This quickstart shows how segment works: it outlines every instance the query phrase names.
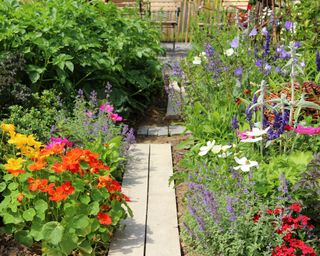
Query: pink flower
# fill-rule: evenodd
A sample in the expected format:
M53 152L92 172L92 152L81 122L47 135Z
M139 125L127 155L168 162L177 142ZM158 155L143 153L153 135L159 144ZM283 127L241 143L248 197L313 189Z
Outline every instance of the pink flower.
M299 134L308 135L319 135L320 133L320 127L305 127L301 125L298 125L297 128L294 129L292 126L287 125L285 128L287 130L292 130Z
M122 117L115 113L111 114L111 117L112 121L117 122L117 121L121 121L124 119Z
M115 108L111 105L107 103L103 104L100 106L100 111L112 114L112 113L114 109Z
M73 143L71 142L66 138L57 138L54 137L50 138L50 140L51 141L48 145L47 143L46 149L49 149L53 147L54 145L59 144L65 144L65 146L70 147L72 147Z
M236 132L239 139L242 140L249 138L251 138L251 139L255 137L253 136L251 136L247 135L247 131L241 132L238 130Z

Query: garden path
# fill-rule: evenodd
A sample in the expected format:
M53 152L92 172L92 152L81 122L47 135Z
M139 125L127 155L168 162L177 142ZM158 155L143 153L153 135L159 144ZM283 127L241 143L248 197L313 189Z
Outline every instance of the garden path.
M147 139L146 142L132 145L129 151L129 155L128 166L124 176L122 187L124 193L130 196L132 202L130 204L134 214L133 218L129 218L123 222L125 228L116 232L110 246L108 256L121 256L125 255L136 256L181 256L181 247L179 237L176 196L174 188L169 186L169 179L173 173L172 148L170 143L158 144L151 143ZM160 135L163 139L169 136L173 136L185 132L185 126L170 125L164 126L140 126L136 134L155 138ZM175 52L167 52L167 56L161 59L163 62L171 65L184 57L190 46L177 44ZM168 104L170 104L170 94Z

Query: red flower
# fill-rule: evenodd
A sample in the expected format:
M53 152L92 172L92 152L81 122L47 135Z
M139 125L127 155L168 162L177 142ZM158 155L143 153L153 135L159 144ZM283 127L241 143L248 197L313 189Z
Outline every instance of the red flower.
M108 225L112 224L112 220L109 214L100 212L97 215L97 217L99 221L100 224L104 225Z
M46 188L48 183L48 180L46 179L35 179L31 177L29 179L28 177L28 182L30 185L29 184L28 189L31 191L35 191L39 190L43 192Z
M295 212L301 212L301 207L299 203L294 203L296 204L292 204L290 208L292 210Z
M255 214L253 218L254 223L256 223L260 220L261 216L260 214Z

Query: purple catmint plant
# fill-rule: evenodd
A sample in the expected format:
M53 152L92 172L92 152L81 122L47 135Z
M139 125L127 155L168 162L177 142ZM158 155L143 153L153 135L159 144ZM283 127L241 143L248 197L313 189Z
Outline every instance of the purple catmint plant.
M219 223L220 219L218 212L219 205L217 200L212 192L205 188L202 192L203 201L205 208L206 212L210 215L215 222L215 223Z
M232 120L232 128L235 130L239 128L239 123L238 122L237 115L235 114Z
M213 46L209 43L208 44L207 42L205 52L207 57L209 57L207 58L213 57L215 51L214 50Z
M97 98L97 94L95 90L93 90L90 94L90 102L92 105L94 107L98 105Z
M237 219L236 213L233 207L233 200L234 202L233 198L232 198L228 196L227 198L226 209L229 214L229 219L232 223L233 222Z
M83 98L84 94L83 90L81 89L79 89L77 93L77 98Z
M174 76L178 78L183 78L183 71L178 63L174 63L172 66L173 77Z
M271 37L269 33L267 33L266 36L264 47L264 52L263 56L266 57L270 54L270 47Z
M235 76L240 77L241 77L243 72L242 67L237 67L239 68L236 68L234 72Z
M279 191L283 193L284 194L288 194L288 182L286 178L284 173L282 173L279 178L280 186L279 184L278 191Z
M126 136L124 140L129 144L131 144L135 143L135 139L134 130L135 129L131 128L130 129L126 134Z

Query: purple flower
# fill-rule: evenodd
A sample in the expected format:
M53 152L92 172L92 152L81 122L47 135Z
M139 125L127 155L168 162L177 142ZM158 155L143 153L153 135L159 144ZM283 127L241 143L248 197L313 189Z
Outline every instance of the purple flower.
M108 82L107 81L105 88L105 92L107 100L109 98L112 91L112 85Z
M245 111L246 119L246 120L250 122L252 119L253 112L251 108L251 111L250 109L252 105L252 103L250 103Z
M205 53L206 51L206 56L208 57L212 57L214 54L214 49L210 43L207 43Z
M265 56L269 55L270 51L270 47L271 37L269 34L269 32L266 36L266 39L264 47L265 51L264 53L264 57L267 57Z
M85 95L84 94L82 89L79 89L77 93L77 97L80 98L81 98Z
M271 70L272 66L270 64L266 63L264 68L265 70L265 71L269 72Z
M205 232L206 228L205 230L205 224L203 218L200 216L196 216L196 220L199 226L200 231Z
M257 59L255 63L256 66L260 68L262 67L262 60L261 59Z
M316 61L317 71L320 72L320 55L319 51L317 51L316 56Z
M231 41L230 46L233 48L238 48L239 46L239 39L236 37Z
M257 30L255 26L250 33L249 36L256 36L257 34Z
M97 106L97 95L96 91L93 90L90 95L90 99L92 106Z
M274 68L275 72L280 73L281 69L281 67L276 67Z
M286 21L284 27L285 25L286 30L289 31L293 28L293 23L290 21Z
M237 67L239 68L235 69L234 74L238 77L240 77L242 75L243 71L241 67Z
M227 211L229 214L229 219L232 223L233 222L237 219L235 209L234 211L233 204L233 199L231 197L227 197L227 202L226 207Z
M301 46L301 42L297 41L295 41L294 46L296 48L300 48Z
M233 119L232 120L232 128L235 129L235 130L239 128L238 120L237 119L237 115L234 115Z
M184 77L183 76L183 72L178 63L174 63L172 67L173 73L174 76L180 78Z
M285 173L282 173L279 178L280 185L278 189L281 192L285 194L288 194L288 182L284 174Z
M135 139L134 130L133 128L130 128L129 132L127 133L125 138L124 140L129 144L131 144L135 143Z

